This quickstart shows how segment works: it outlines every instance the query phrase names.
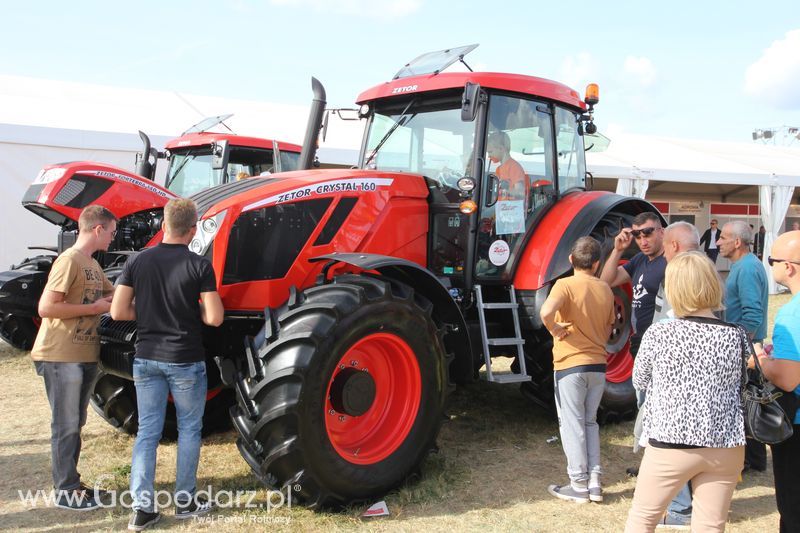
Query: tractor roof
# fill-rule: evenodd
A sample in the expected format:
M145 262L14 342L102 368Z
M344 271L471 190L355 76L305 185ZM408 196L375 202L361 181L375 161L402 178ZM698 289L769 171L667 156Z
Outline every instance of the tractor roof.
M381 99L407 96L424 92L463 88L467 82L476 83L482 87L518 93L557 101L582 110L586 110L586 105L581 99L579 93L563 84L547 79L516 74L481 72L446 72L448 73L430 74L396 79L376 86L361 93L356 101L359 105Z
M209 145L213 142L228 141L229 145L268 149L273 149L273 141L269 139L265 139L253 137L243 136L227 133L199 132L201 133L189 133L171 140L166 143L165 148L173 150L183 148L195 146ZM278 148L283 151L300 153L302 147L292 143L277 141Z

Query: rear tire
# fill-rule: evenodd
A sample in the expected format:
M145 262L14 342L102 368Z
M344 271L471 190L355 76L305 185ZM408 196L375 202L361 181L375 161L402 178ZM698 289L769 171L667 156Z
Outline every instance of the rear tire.
M245 381L232 414L239 437L237 445L257 477L273 488L289 490L310 508L337 507L380 496L395 487L417 470L428 452L433 449L442 422L445 402L450 391L448 369L451 357L446 354L441 330L431 317L432 304L408 286L385 278L362 275L341 275L329 284L309 288L277 312L277 325L268 324L256 338L258 376Z
M616 321L613 327L612 336L607 346L608 356L605 391L598 412L597 419L602 423L626 420L636 415L637 403L631 377L633 362L627 340L631 333L631 288L629 284L613 289ZM555 416L552 352L553 341L548 331L543 328L526 334L525 354L527 371L533 380L521 384L521 392L526 397ZM632 215L612 212L603 217L590 234L601 243L601 268L613 247L614 238L621 222L625 226L631 226Z
M90 402L97 414L107 422L121 431L130 435L136 435L138 428L138 414L134 382L102 371L98 372ZM222 389L218 387L208 391L215 396L207 399L203 419L202 435L206 436L230 429L229 409L236 402L232 389ZM174 404L170 401L167 407L164 426L162 434L162 439L173 441L178 437L176 414Z

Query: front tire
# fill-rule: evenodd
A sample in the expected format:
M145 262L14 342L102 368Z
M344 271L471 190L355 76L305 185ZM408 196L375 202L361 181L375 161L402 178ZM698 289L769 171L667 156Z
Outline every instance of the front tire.
M451 357L446 354L441 331L431 316L432 304L408 286L385 278L362 275L341 275L331 283L306 290L277 312L277 325L268 324L256 338L258 376L242 382L237 407L232 410L234 425L240 434L237 445L259 479L274 488L290 490L310 508L337 507L382 495L396 486L417 469L428 452L433 449L442 421L445 402L449 392L448 368Z
M138 428L138 414L135 385L133 381L100 371L98 372L90 402L96 413L112 426L129 435L136 435ZM217 387L209 388L203 419L202 435L206 436L230 429L229 409L235 402L233 390ZM162 439L173 441L178 438L177 417L174 405L170 400L167 407Z
M37 335L40 323L40 319L31 317L23 316L7 313L0 313L0 337L15 348L25 351L31 350Z

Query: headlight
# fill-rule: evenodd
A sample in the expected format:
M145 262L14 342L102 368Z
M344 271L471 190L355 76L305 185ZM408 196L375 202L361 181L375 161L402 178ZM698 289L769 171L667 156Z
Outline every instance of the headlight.
M65 173L67 169L61 168L53 168L45 171L43 168L39 173L35 179L33 183L38 184L48 183L60 179Z
M189 249L193 252L199 255L204 255L212 243L215 236L220 226L221 222L225 217L227 209L214 216L198 221L197 226L197 231L193 239L189 245Z
M214 218L210 218L202 221L202 228L204 232L209 233L215 233L218 228L218 224Z

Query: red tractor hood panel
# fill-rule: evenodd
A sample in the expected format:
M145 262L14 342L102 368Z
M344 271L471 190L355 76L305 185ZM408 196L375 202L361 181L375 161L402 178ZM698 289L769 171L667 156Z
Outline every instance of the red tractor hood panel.
M174 193L147 179L120 168L108 165L91 162L71 162L44 167L27 191L22 202L26 208L54 223L62 224L70 220L77 221L82 209L90 204L103 205L119 218L145 210L161 208L170 200L177 197Z

